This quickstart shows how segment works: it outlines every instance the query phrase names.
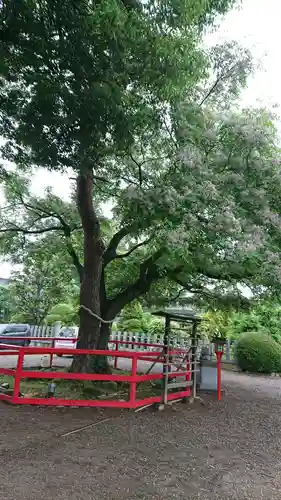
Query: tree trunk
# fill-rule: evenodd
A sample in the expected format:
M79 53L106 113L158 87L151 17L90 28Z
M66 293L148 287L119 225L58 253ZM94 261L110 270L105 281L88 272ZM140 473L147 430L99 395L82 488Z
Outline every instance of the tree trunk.
M153 281L158 279L158 270L155 263L161 254L161 250L141 264L139 280L130 285L113 299L107 300L104 279L104 270L109 261L103 261L104 249L100 236L99 222L93 206L92 193L93 186L92 171L88 171L79 175L77 183L77 204L81 219L84 237L84 262L83 277L80 288L80 306L84 306L101 318L108 321L114 319L124 306L148 291ZM112 324L106 324L101 322L91 314L84 309L80 307L80 323L78 348L96 348L100 350L107 349ZM90 372L105 373L109 371L107 356L93 356L81 355L74 358L71 368L72 372Z
M100 330L100 335L98 341L97 348L102 350L103 349L107 349L108 347L108 343L110 338L111 332L111 325L109 324L102 324Z
M157 274L155 267L151 265L150 274L144 272L136 282L125 289L114 298L109 300L106 297L105 291L103 287L101 287L100 295L103 307L102 308L102 318L108 320L113 320L122 310L125 306L145 293L149 290L154 279L156 278ZM99 337L97 345L99 349L107 349L111 331L111 325L107 324L102 324L100 330ZM105 359L103 364L105 371L108 371L108 365ZM102 283L104 283L104 268L103 270L102 279Z
M80 286L80 322L78 348L85 348L92 349L96 348L100 332L100 321L84 309L81 306L84 306L98 316L100 316L100 285L102 269L102 261L103 247L100 235L100 231L99 222L93 206L92 194L93 186L92 171L89 170L80 174L77 181L77 204L82 223L84 240L84 269L83 278ZM74 357L71 369L74 372L91 372L94 370L93 361L93 356L80 355Z
M102 323L100 329L100 334L97 345L97 349L102 350L106 350L108 347L108 342L110 337L111 331L111 325ZM109 365L107 356L103 356L99 355L95 356L93 361L94 365L94 369L95 373L109 373L111 369Z

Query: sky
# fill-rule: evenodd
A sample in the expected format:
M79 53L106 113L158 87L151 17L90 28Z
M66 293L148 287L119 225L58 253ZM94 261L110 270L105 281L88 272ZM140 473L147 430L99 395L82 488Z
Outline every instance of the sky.
M281 4L280 0L244 0L241 7L233 10L232 12L228 13L217 31L208 37L208 43L216 44L225 41L235 40L245 47L249 49L253 55L255 61L260 64L261 68L255 72L248 82L248 87L244 92L242 97L246 105L264 105L271 108L277 105L281 107L280 80L280 57L281 31L280 27L281 13Z
M251 51L255 62L259 65L259 69L249 78L248 85L241 97L244 105L262 105L275 111L281 116L281 104L280 81L281 71L280 58L281 36L281 0L244 0L241 7L227 14L220 24L218 29L206 37L207 46L228 41L235 40ZM70 184L68 177L57 172L53 173L40 169L34 177L32 184L32 189L37 195L44 194L44 189L48 186L52 186L56 194L64 199L69 196ZM9 277L11 270L9 263L3 263L0 267L0 277Z

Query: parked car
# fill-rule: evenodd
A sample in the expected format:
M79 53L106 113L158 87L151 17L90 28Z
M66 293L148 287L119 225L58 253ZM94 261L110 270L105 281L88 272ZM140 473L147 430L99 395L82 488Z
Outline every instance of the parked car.
M21 346L27 346L31 343L29 339L22 339L22 337L30 337L30 325L26 324L0 324L0 337L9 337L7 340L0 338L0 343L5 344Z
M58 336L62 338L61 339L56 341L54 347L57 348L69 348L71 349L76 348L77 343L78 329L79 328L71 327L63 327L60 331ZM59 358L60 357L64 356L62 354L58 354Z

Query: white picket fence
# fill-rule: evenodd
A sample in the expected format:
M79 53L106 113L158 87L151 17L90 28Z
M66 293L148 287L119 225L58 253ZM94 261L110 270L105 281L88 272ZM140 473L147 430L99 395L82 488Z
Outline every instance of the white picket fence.
M164 340L164 334L153 334L116 332L112 332L111 336L111 340L118 341L126 343L135 342L146 344L163 344ZM56 322L55 326L39 325L31 325L31 336L36 337L49 338L63 336L68 337L68 328L66 327L63 328L64 334L60 335L61 330L61 326L60 322ZM181 347L186 347L190 345L191 341L189 337L180 334L172 337L171 342L174 346ZM72 334L71 336L78 336L78 326L68 327ZM150 345L144 346L139 346L139 349L149 349ZM206 342L202 342L206 345L207 343L207 339ZM137 349L138 345L133 347Z
M57 332L56 326L38 325L31 325L31 336L34 337L46 337L48 338L55 337ZM60 329L60 324L59 327Z
M150 350L155 350L155 347L150 346L149 344L155 344L160 345L164 343L164 334L153 334L116 332L112 332L110 340L115 341L124 342L124 345L120 344L119 349ZM55 337L60 337L61 329L61 325L59 321L54 326L40 325L41 326L33 325L31 327L31 336L36 337L41 337L42 341L35 342L38 345L44 345L44 339L47 339ZM183 334L179 333L171 337L171 343L174 347L183 348L191 347L191 338ZM214 353L214 347L205 336L200 339L198 353L200 356L201 349L208 346L211 353ZM230 361L232 358L232 346L230 341L227 341L225 352L225 358ZM71 336L78 336L78 326L68 327L72 334ZM62 338L69 336L67 333L68 329L64 326ZM130 344L131 342L145 344L140 346L134 344ZM114 344L111 344L110 348L114 348Z

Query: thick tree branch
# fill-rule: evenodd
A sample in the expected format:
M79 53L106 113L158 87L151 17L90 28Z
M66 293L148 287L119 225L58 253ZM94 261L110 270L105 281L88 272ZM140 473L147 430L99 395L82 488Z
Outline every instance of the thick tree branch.
M232 270L230 266L226 271L219 267L205 268L198 265L196 269L196 273L202 276L211 280L231 282L232 281L240 282L248 278L252 277L255 273L249 270L241 269L233 269ZM169 275L170 279L171 279L192 293L201 293L205 288L201 285L197 285L195 287L187 281L182 277L181 278L181 273L184 273L184 266L183 266L175 271L170 272Z
M84 274L84 268L80 261L79 257L74 248L70 239L71 238L66 238L66 247L68 252L77 271L79 276L79 279L80 283L82 282Z
M182 293L186 292L186 288L184 287L182 288L181 288L175 296L171 297L166 299L165 302L170 303L172 303L179 299L182 294Z
M244 279L252 277L256 273L254 273L248 269L242 268L241 270L237 269L231 269L230 265L226 271L218 267L220 266L207 269L199 267L198 265L197 272L210 279L222 281L229 281L233 280L236 281L240 281Z
M130 156L131 160L135 163L138 168L139 184L140 188L142 186L142 182L143 178L142 173L142 166L145 162L140 163L136 160L135 159L131 153Z
M103 259L104 267L106 267L110 262L116 258L117 252L117 248L123 238L130 234L133 229L133 225L128 225L130 226L125 226L116 233L115 234L111 239L103 255Z
M121 254L116 254L115 259L120 259L125 258L131 255L134 251L143 246L148 244L152 239L153 238L149 238L146 240L141 242L134 246L129 250L125 253Z
M139 278L132 284L127 287L122 291L118 295L112 299L107 299L107 316L109 319L113 318L121 311L124 306L140 296L148 292L153 282L160 278L159 270L156 263L158 259L162 256L164 252L164 248L160 248L140 265L140 269Z
M51 226L47 228L33 229L35 230L16 227L7 228L3 229L0 229L0 233L5 233L10 232L26 234L42 234L46 232L55 231L63 231L63 228L60 226Z

